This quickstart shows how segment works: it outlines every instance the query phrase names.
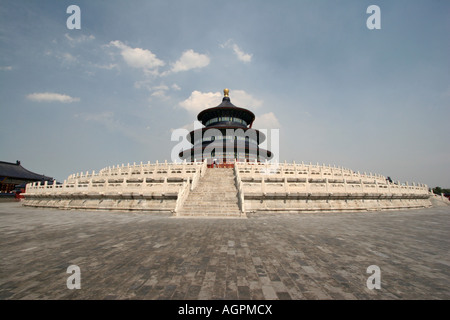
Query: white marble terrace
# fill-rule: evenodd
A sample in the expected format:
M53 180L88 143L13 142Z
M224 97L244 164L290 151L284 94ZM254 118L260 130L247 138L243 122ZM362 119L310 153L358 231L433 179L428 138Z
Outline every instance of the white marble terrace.
M340 167L315 164L293 163L267 164L242 163L238 162L236 166L243 185L244 194L257 193L283 193L287 194L294 193L319 193L323 194L336 193L354 194L358 193L378 195L379 194L389 195L400 194L404 195L415 194L428 194L428 186L423 184L406 182L402 184L400 181L389 183L386 177L378 174L354 172L354 171Z
M299 163L275 163L235 162L234 170L236 188L239 207L242 213L261 211L316 211L375 210L425 207L430 205L429 199L430 194L426 185L418 183L389 183L384 175L361 173L340 167ZM181 209L190 191L194 190L207 170L207 166L206 162L160 163L146 163L121 165L104 168L98 172L91 172L72 174L61 184L46 184L32 183L27 185L25 194L24 206L53 207L71 209L157 211L175 214Z

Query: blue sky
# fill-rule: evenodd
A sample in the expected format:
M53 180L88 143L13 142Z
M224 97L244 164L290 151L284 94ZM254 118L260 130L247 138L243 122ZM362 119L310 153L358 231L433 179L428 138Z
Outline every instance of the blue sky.
M178 1L0 1L0 112L2 131L0 138L0 161L19 161L30 170L63 180L72 173L99 170L105 167L125 163L171 160L171 151L178 142L170 140L174 129L191 127L199 110L219 105L223 88L229 88L231 100L235 105L251 109L256 115L255 128L280 128L279 160L337 165L357 171L381 174L403 182L419 182L433 186L450 187L449 119L450 115L450 1L376 0L308 1L304 0ZM73 3L81 8L81 30L68 29L66 8ZM377 4L381 10L381 30L368 30L366 8Z

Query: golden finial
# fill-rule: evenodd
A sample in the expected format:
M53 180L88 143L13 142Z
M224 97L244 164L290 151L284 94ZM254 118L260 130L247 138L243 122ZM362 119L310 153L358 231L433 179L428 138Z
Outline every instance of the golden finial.
M224 97L229 97L229 88L228 90L227 88L223 90L224 94Z

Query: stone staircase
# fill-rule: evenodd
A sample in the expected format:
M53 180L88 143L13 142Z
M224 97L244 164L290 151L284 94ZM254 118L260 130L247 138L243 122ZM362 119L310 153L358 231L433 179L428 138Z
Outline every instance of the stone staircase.
M196 188L190 192L179 213L179 216L202 216L225 217L241 217L241 213L238 204L237 189L235 185L235 180L233 169L227 168L208 168L205 174L200 180Z

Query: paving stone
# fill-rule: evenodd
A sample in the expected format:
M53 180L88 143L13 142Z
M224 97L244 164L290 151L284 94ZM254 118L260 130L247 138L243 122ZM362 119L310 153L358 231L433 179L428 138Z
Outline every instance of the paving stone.
M265 299L270 300L274 300L278 299L278 297L273 287L272 287L268 285L263 285L262 287L262 291Z
M450 209L446 207L411 210L377 212L278 214L240 219L190 218L176 219L163 214L125 212L101 212L26 208L17 203L0 203L0 299L258 299L369 299L450 299ZM369 275L366 268L375 264L381 269L381 290L369 290L366 285ZM66 285L69 265L78 265L81 271L81 289L69 290Z

